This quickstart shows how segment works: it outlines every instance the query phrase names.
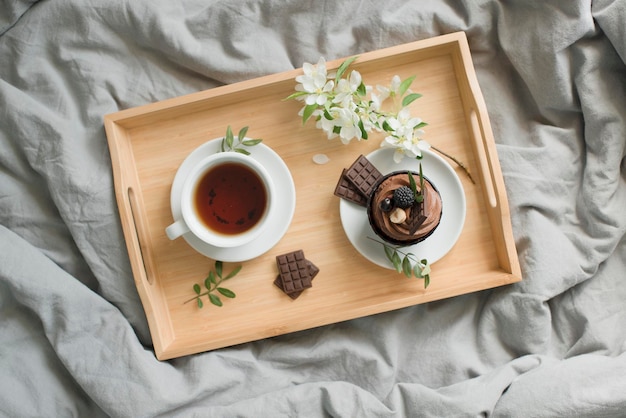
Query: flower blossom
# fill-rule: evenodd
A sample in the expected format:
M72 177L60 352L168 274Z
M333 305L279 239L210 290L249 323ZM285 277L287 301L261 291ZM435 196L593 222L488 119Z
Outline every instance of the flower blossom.
M321 57L316 65L308 63L303 63L303 70L304 74L296 77L296 81L301 84L296 86L296 90L307 92L309 94L305 96L305 103L308 105L316 104L322 106L326 103L328 96L334 89L334 81L330 80L327 80L327 71L325 61L323 57Z
M343 107L347 107L348 101L352 100L353 95L357 94L357 91L362 82L361 74L358 71L354 70L350 73L349 80L343 78L338 81L336 90L337 94L333 100L333 103L341 103Z
M338 135L343 144L347 144L353 139L362 140L362 133L359 127L359 116L353 109L342 107L331 107L327 113L333 118L329 120L326 116L322 115L317 122L317 127L321 129L327 133L328 139L332 139Z
M408 108L403 108L396 117L388 117L387 123L391 129L390 134L385 138L381 144L382 147L390 147L395 148L395 152L393 158L395 162L400 162L404 156L412 158L416 158L421 156L423 150L430 148L430 144L420 138L425 134L422 129L417 128L423 121L419 118L412 118Z
M391 96L395 96L399 93L399 89L401 84L401 80L399 76L395 75L392 79L389 87L379 85L375 86L380 93L379 99L381 103Z

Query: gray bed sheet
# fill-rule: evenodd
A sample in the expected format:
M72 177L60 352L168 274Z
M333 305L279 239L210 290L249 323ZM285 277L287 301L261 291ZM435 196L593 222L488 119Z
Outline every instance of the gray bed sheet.
M626 416L626 58L625 1L435 1L189 1L17 0L0 2L0 414L9 417L191 417L323 417ZM511 209L511 216L524 280L517 284L164 362L155 359L145 315L135 288L119 220L103 118L107 113L259 76L297 68L322 56L333 59L457 31L465 31L491 120Z

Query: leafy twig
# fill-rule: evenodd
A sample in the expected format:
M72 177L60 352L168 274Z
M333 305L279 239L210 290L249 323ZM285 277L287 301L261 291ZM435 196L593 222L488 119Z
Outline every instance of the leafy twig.
M448 158L458 165L467 175L473 184L475 184L475 182L468 169L463 162L459 161L458 159L451 155L437 148L431 144L431 148L437 152Z
M242 267L241 265L238 266L230 272L227 276L223 277L223 261L215 260L214 270L209 271L208 275L203 284L207 291L202 292L201 286L197 283L193 285L193 289L196 294L196 296L184 302L185 304L196 299L198 308L202 308L204 305L202 300L202 296L208 296L210 302L214 305L221 307L223 304L219 296L213 292L216 291L223 296L229 298L235 298L236 296L234 292L224 287L220 286L221 283L233 277L238 274Z
M367 236L367 238L383 245L386 256L392 264L398 273L403 273L407 278L415 277L424 279L424 288L428 287L430 283L430 273L431 269L427 259L423 259L419 260L414 254L404 252L383 242ZM411 264L411 259L416 263L413 267Z
M232 151L240 153L247 155L251 155L249 151L242 147L249 147L254 146L262 142L262 139L245 139L248 130L248 126L242 128L239 132L237 138L235 138L232 130L230 124L227 128L226 134L221 142L221 152Z
M418 192L416 183L411 171L407 171L408 176L411 190L412 190L414 196L415 202L420 203L424 202L424 182L422 166L420 162L419 169L420 191Z

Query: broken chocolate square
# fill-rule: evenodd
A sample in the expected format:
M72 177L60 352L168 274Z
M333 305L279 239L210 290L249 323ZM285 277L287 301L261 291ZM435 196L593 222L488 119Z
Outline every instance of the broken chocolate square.
M345 176L349 182L351 182L359 191L363 196L369 196L373 190L376 183L382 176L379 170L364 156L360 155L346 171Z
M422 201L418 203L419 202L414 202L411 209L408 221L409 230L409 234L412 235L416 233L419 228L427 218L427 208L426 204L427 194L427 190L425 187L422 192Z
M367 197L362 194L354 185L354 184L347 179L346 174L347 170L344 169L335 189L334 194L339 197L357 204L361 206L365 207L367 202Z

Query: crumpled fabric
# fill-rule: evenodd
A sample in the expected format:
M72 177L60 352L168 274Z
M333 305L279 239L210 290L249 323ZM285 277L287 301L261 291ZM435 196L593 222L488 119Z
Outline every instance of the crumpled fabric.
M626 410L626 215L626 148L626 7L619 1L540 2L536 1L420 2L182 1L7 1L0 6L0 364L0 414L8 416L217 417L305 417L504 416L509 417L622 416ZM321 57L335 59L456 31L466 31L479 82L487 105L506 186L516 243L524 280L520 283L168 361L156 360L145 316L134 284L114 196L111 162L102 117L107 113L298 67Z

